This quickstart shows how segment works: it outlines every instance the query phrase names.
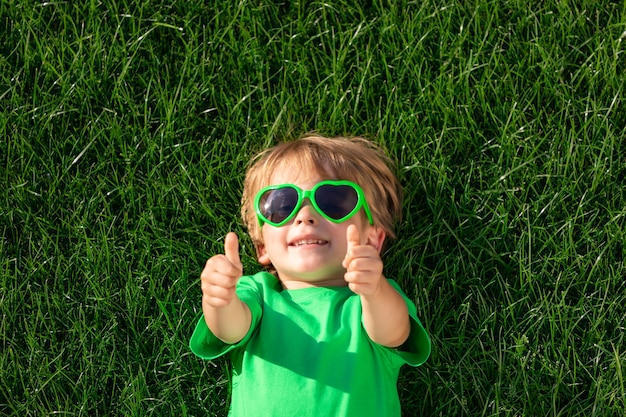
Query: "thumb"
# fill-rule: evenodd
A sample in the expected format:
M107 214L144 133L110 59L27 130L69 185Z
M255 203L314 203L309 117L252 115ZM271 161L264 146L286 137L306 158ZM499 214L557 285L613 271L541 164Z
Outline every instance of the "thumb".
M359 230L356 225L349 225L346 231L347 241L347 248L345 257L342 263L344 268L348 269L353 255L351 252L353 248L360 245L360 234Z
M354 247L357 246L361 245L360 235L360 231L356 225L350 225L347 229L347 249L348 251Z
M225 253L224 251L226 257L233 265L241 270L242 266L240 259L239 252L239 244L237 235L233 232L229 232L226 236L224 245Z

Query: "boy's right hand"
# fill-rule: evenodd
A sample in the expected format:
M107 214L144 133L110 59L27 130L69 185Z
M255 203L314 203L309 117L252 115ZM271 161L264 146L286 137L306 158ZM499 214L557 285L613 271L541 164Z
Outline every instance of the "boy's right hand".
M224 246L224 254L215 255L208 260L201 274L201 283L203 304L216 308L224 307L230 304L236 297L236 285L239 279L243 274L243 268L240 260L238 238L235 233L231 232L226 235Z

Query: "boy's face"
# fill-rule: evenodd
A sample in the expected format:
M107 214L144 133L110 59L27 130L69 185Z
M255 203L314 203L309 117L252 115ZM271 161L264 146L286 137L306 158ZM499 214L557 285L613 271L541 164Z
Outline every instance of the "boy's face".
M341 223L334 223L327 220L319 214L307 199L292 220L278 228L265 223L261 230L263 242L258 249L259 262L264 265L273 265L284 288L293 289L314 286L343 286L347 285L344 279L345 270L342 265L347 249L347 229L352 223L359 228L361 243L373 245L380 251L386 233L377 227L370 226L362 209L356 215ZM318 182L329 179L317 173L306 173L294 174L295 169L290 172L283 171L273 175L269 185L289 183L294 184L303 190L311 190Z

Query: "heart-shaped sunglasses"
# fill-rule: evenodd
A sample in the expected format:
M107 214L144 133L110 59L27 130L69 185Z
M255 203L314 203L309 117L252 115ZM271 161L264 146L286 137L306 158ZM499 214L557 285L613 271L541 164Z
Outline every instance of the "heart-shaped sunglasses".
M340 180L328 180L317 183L311 190L304 190L293 184L271 185L260 190L255 197L254 205L259 222L261 226L265 223L278 227L285 225L298 213L305 199L309 200L317 212L324 218L334 223L340 223L350 218L363 208L370 224L373 225L373 219L365 198L364 192L360 186L350 181Z

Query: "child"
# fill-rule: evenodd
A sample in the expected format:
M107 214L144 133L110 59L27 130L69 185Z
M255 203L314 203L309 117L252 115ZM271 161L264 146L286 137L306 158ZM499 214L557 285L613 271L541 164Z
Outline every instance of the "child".
M242 216L255 246L259 263L272 271L244 277L238 251L238 238L233 232L226 235L224 254L209 258L201 275L203 317L198 322L190 342L191 351L202 358L211 359L230 352L233 366L231 416L298 416L400 416L400 405L396 386L400 367L405 363L414 366L422 364L430 355L430 341L416 314L416 308L394 281L385 279L380 254L386 238L394 238L393 225L401 216L401 187L388 165L388 160L376 146L362 138L329 138L310 136L266 150L254 162L246 174L242 203Z

